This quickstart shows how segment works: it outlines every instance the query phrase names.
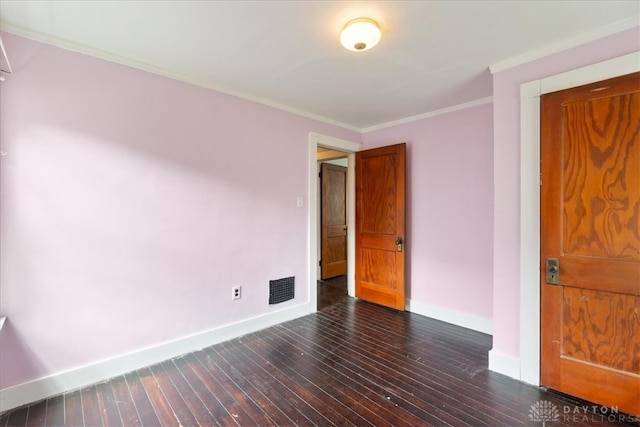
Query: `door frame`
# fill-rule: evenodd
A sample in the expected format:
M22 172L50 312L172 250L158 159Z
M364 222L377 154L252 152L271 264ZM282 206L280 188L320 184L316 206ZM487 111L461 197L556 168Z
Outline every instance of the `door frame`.
M540 261L540 97L545 94L640 71L640 52L635 52L624 56L521 84L520 89L521 106L520 165L520 314L520 380L536 386L540 385L540 273L539 269Z
M317 148L322 147L346 152L348 160L346 189L347 199L347 278L348 295L355 296L355 167L355 153L362 150L363 144L313 132L309 132L309 149L308 168L309 172L308 187L309 259L309 301L312 311L317 311L317 288L319 252L318 254L320 226L318 218L319 214L318 194L318 171Z

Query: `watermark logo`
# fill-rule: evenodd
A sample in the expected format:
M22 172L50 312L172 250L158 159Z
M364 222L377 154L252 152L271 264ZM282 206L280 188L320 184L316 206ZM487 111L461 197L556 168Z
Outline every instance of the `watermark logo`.
M582 424L591 422L598 423L640 423L640 417L625 414L620 412L617 406L612 407L596 405L564 405L558 406L547 400L540 400L531 405L528 416L531 421L536 422L541 422L543 427L546 427L546 423L558 421L564 423L578 423Z
M543 427L546 425L546 422L550 422L557 421L560 417L560 413L556 405L549 401L545 400L540 400L531 406L528 417L532 421L538 422L542 422Z

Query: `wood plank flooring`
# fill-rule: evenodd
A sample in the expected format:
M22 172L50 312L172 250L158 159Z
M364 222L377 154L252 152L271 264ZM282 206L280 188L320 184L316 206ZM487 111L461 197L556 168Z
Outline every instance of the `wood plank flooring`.
M14 410L0 416L0 426L331 426L542 426L543 418L548 426L609 426L638 425L631 416L585 412L582 403L561 395L523 384L487 370L487 356L492 337L410 313L400 313L346 297L344 277L319 284L319 312L118 377ZM556 411L532 417L532 406L542 401Z

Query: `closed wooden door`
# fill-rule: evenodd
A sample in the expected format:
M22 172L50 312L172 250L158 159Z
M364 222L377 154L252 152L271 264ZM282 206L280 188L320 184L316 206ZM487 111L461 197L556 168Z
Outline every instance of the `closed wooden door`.
M405 302L405 158L406 147L405 143L356 153L356 254L355 258L356 296L364 300L399 310L404 310Z
M631 414L640 415L640 73L621 77L546 95L541 98L541 180L541 383L547 387ZM548 265L558 259L559 271ZM559 284L548 284L546 280L555 278Z
M346 198L346 167L325 163L321 163L321 278L326 279L346 274L347 270L347 221Z

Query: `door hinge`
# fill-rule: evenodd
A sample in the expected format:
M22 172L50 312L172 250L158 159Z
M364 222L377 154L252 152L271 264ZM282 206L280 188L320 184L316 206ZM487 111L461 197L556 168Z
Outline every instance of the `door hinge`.
M319 267L323 266L322 265L322 261L320 259L318 262Z
M322 172L318 172L320 173L318 175L321 180L322 178Z

